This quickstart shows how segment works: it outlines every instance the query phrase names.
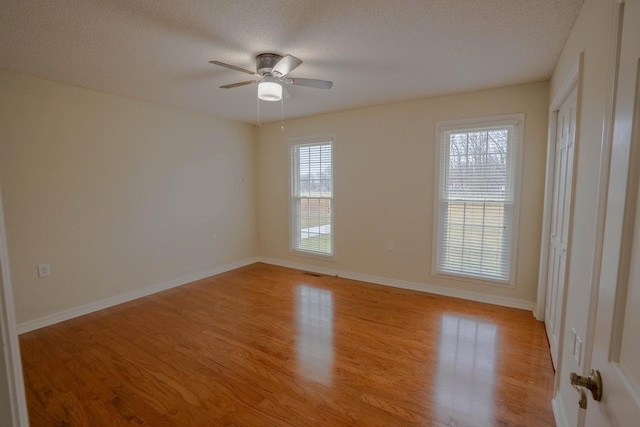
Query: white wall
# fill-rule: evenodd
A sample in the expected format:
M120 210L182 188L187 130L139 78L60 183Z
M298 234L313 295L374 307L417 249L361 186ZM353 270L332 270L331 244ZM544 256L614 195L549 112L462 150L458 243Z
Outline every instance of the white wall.
M532 303L536 298L547 132L548 82L542 82L469 93L431 98L339 112L286 121L284 132L276 122L259 128L257 141L258 175L259 239L261 255L279 260L442 287L448 289L477 292ZM507 114L525 112L524 164L515 289L431 276L433 221L435 130L435 121ZM289 254L289 235L288 138L335 134L336 260L331 263ZM395 241L395 249L392 253L385 249L388 240Z
M570 331L574 327L583 343L583 349L589 348L588 322L589 310L594 279L593 274L594 256L594 248L596 244L596 223L598 199L599 173L608 68L611 33L610 26L615 0L586 0L560 57L551 81L551 99L557 95L582 51L584 54L583 78L579 103L579 123L575 164L575 184L573 218L573 232L570 242L569 271L567 290L564 332L564 339L561 345L561 359L557 374L560 381L559 394L556 398L556 403L566 415L569 425L576 425L578 417L577 392L569 385L569 371L579 372L583 367L576 362L569 346Z
M255 182L255 131L253 126L219 119L206 115L157 105L0 70L0 181L3 185L6 226L17 319L20 323L213 268L257 255L257 220ZM37 264L50 263L51 278L37 279Z

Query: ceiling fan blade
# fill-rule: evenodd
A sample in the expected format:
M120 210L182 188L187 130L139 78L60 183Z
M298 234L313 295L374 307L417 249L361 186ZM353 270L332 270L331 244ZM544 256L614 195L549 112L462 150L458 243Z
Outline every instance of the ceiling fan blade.
M251 80L253 81L245 81L231 84L220 86L220 88L224 88L225 89L237 87L247 85L253 83L255 83L255 81Z
M287 74L299 66L303 61L291 55L286 55L279 60L277 64L273 67L272 71L271 71L273 75L278 76L283 76Z
M293 78L289 80L291 80L291 84L308 87L323 89L331 89L333 83L330 81L316 79L298 78Z
M223 67L234 70L242 72L253 75L256 74L255 72L239 67L229 64L218 61L209 61L209 63Z

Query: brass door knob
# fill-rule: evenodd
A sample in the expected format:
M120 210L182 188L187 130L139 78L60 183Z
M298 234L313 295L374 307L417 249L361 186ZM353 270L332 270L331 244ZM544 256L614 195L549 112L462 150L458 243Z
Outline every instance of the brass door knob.
M603 389L601 376L599 370L592 369L591 374L587 376L582 376L572 372L570 375L570 383L578 390L581 395L580 402L580 407L584 409L586 408L586 397L584 391L585 388L591 392L592 396L595 401L601 401Z

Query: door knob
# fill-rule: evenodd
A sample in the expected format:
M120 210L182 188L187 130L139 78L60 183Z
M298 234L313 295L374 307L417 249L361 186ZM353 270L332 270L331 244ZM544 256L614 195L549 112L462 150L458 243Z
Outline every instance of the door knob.
M581 408L586 409L586 395L584 391L585 388L591 392L592 396L595 401L601 401L603 389L601 376L599 370L592 369L591 374L587 376L582 376L572 372L570 375L570 379L571 385L575 387L580 394L580 399L579 403Z

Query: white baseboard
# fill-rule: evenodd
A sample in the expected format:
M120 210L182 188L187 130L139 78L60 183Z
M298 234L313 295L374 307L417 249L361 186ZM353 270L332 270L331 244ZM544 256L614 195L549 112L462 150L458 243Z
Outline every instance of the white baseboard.
M310 265L301 263L297 263L273 258L258 256L258 262L289 268L293 269L306 271L325 275L334 276L339 276L340 270L336 269L317 266Z
M49 315L17 324L17 333L21 334L45 327L107 308L176 287L245 266L259 261L258 257L249 258L201 272L182 277L140 289L115 296Z
M445 296L509 307L534 311L535 303L529 301L506 297L485 294L476 292L447 288L440 286L394 279L357 273L335 269L315 266L287 261L266 257L258 257L257 261L269 264L328 275L393 287L413 290Z
M557 427L568 427L568 423L564 409L564 407L561 401L560 394L556 393L555 397L551 400L553 413L555 421Z
M521 309L533 310L534 303L527 301L505 297L489 295L475 292L452 289L422 283L406 281L357 273L341 270L315 266L287 261L266 257L254 257L218 267L119 295L21 323L17 325L17 334L22 334L74 318L176 287L248 265L259 262L300 270L308 271L387 286L418 291L463 299Z

